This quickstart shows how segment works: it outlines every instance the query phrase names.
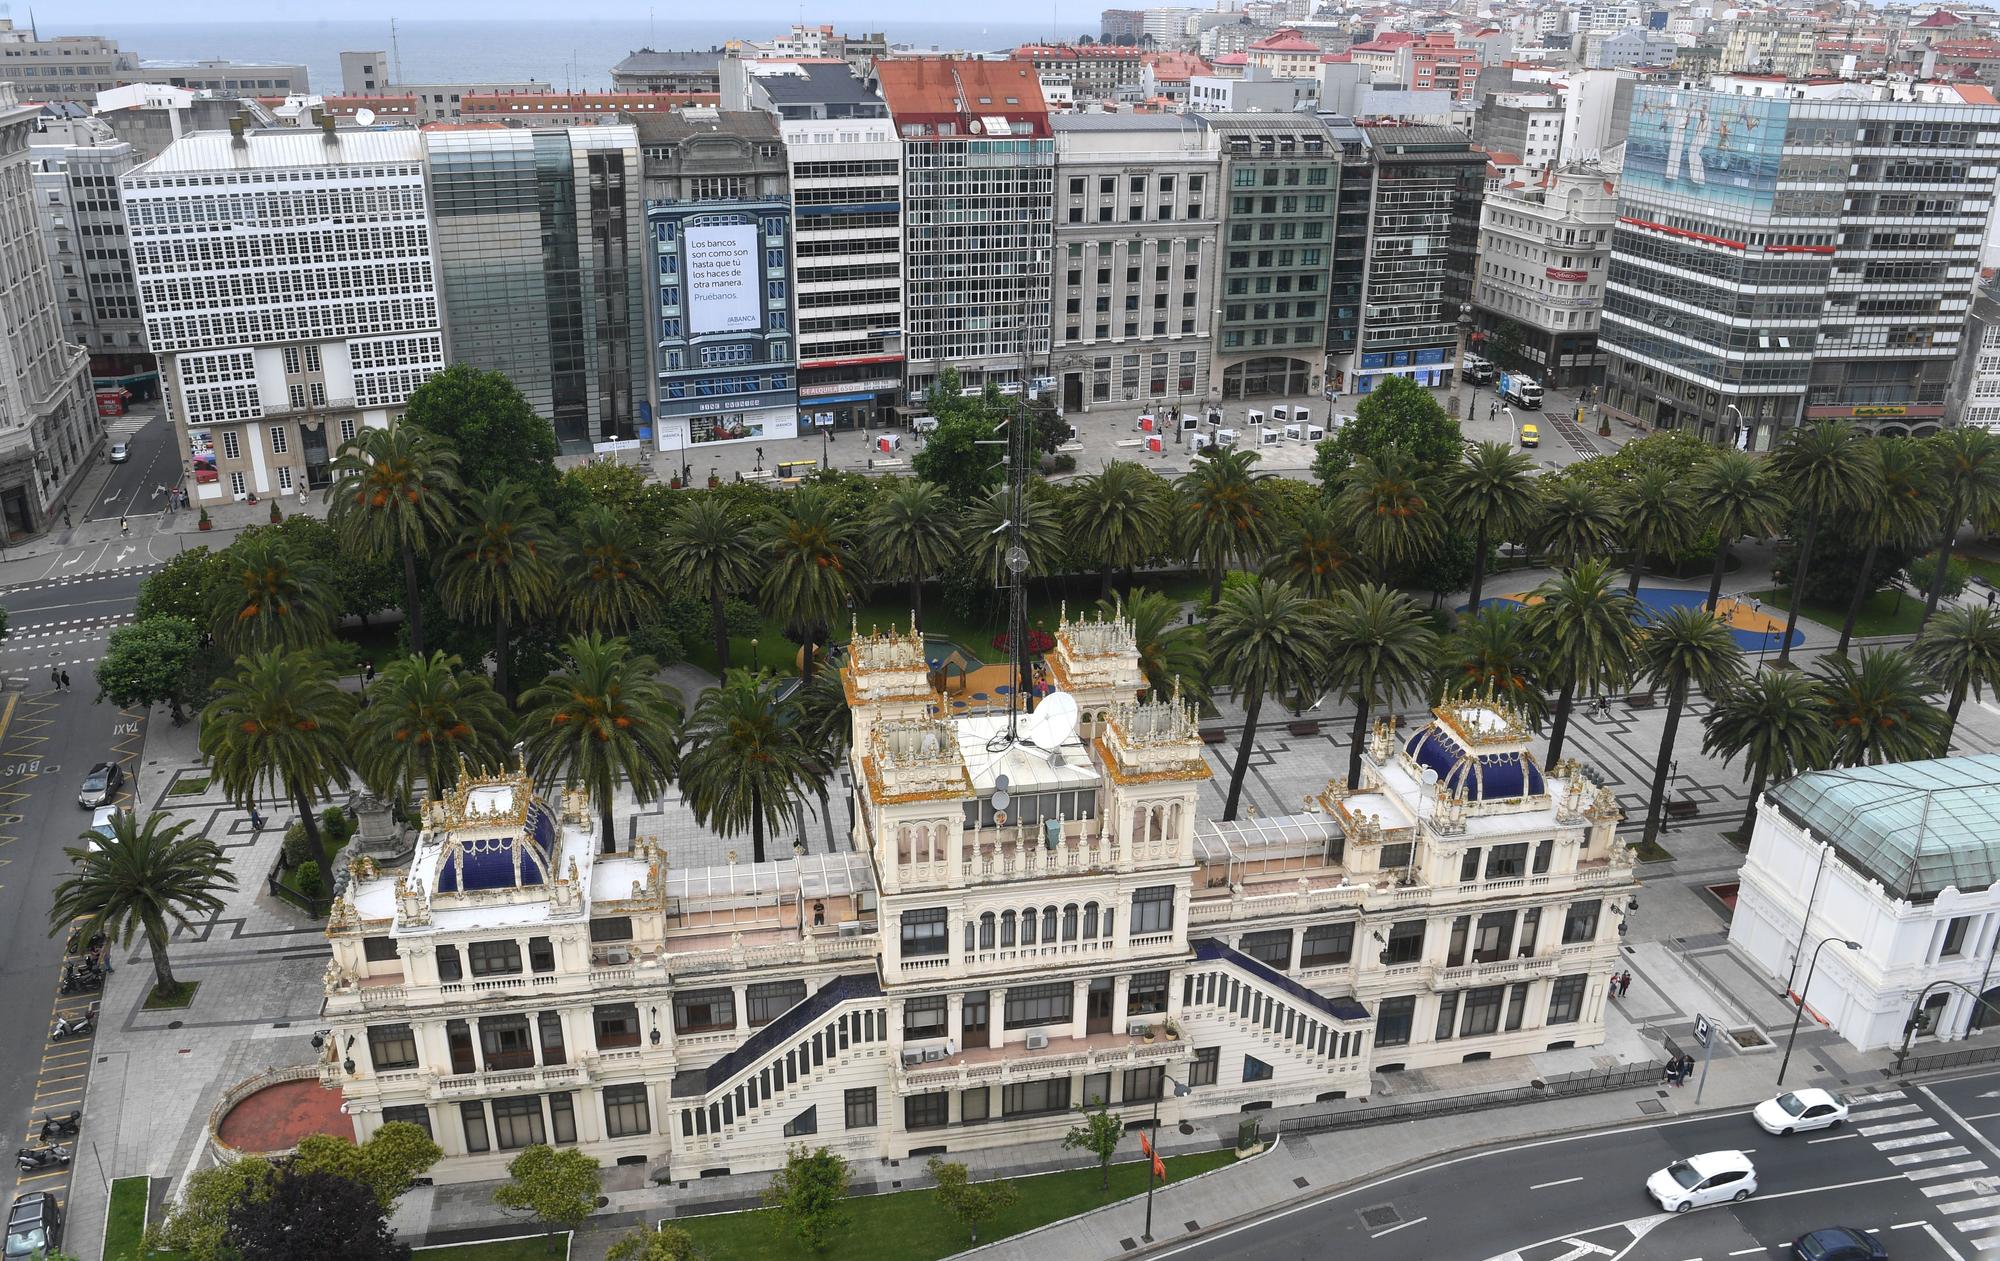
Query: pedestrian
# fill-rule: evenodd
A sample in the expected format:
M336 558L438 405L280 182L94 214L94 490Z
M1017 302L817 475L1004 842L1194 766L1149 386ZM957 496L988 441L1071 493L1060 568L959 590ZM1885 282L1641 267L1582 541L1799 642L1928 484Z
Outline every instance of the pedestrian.
M1619 994L1621 998L1628 994L1632 980L1632 976L1628 970L1621 975Z
M127 517L121 514L120 523L121 536L129 536L129 521Z
M1671 1086L1676 1084L1676 1078L1679 1066L1679 1056L1670 1056L1665 1066L1662 1080L1664 1084Z
M60 672L60 677L61 687L63 691L67 692L72 691L71 680L66 668Z
M253 832L260 832L264 825L265 819L254 805L250 809L250 818L253 828Z
M66 503L62 510L63 521L65 528L70 528L72 524L71 519L70 507Z
M1696 1065L1695 1058L1690 1054L1684 1054L1682 1058L1680 1079L1683 1085L1692 1076Z
M1493 400L1489 400L1489 421L1493 420L1497 418L1497 401Z
M61 690L61 679L59 669L52 666L51 671L50 678L52 689L57 691Z

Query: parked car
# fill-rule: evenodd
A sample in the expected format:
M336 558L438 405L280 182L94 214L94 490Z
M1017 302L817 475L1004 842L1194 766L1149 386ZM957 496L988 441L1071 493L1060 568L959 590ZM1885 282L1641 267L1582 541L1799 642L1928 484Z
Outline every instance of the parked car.
M1793 1261L1887 1261L1887 1252L1877 1239L1866 1232L1852 1228L1835 1226L1819 1229L1800 1236L1793 1243L1790 1255Z
M1520 445L1524 448L1539 448L1539 430L1537 425L1533 423L1525 423L1520 426L1519 439Z
M1849 1116L1847 1106L1827 1091L1815 1088L1808 1088L1782 1094L1757 1105L1753 1112L1754 1118L1763 1129L1773 1134L1786 1135L1798 1130L1823 1129L1838 1125Z
M16 1197L10 1209L3 1251L6 1258L42 1258L58 1249L62 1231L61 1209L50 1192L29 1192Z
M124 780L124 774L121 764L114 762L99 762L91 767L83 781L78 799L80 806L93 809L109 804Z
M112 443L109 449L109 462L114 463L123 463L129 459L129 447L126 442Z
M1754 1165L1741 1151L1719 1151L1693 1155L1674 1162L1648 1178L1646 1189L1664 1210L1677 1213L1728 1201L1743 1201L1758 1189Z

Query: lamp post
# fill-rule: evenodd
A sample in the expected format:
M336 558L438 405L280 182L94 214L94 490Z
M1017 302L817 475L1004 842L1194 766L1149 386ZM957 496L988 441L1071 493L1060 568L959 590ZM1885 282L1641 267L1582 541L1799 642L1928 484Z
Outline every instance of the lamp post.
M1930 991L1941 986L1948 986L1963 991L1979 1005L2000 1014L2000 1008L1966 986L1955 981L1939 980L1927 984L1912 1003L1910 1015L1906 1018L1903 1041L1895 1053L1896 1071L1900 1072L1904 1062L1909 1053L1911 1040L1919 1023L1922 1004Z
M1468 338L1473 322L1472 307L1469 301L1460 304L1456 326L1457 335L1454 358L1448 368L1453 386L1454 406L1452 412L1454 418L1469 418L1469 411L1464 407L1456 388L1462 377Z
M1800 932L1795 943L1791 965L1784 989L1778 997L1784 998L1791 993L1793 983L1797 977L1797 959L1803 951L1803 944L1807 936L1810 920L1825 868L1826 860L1832 849L1831 845L1821 842L1819 860L1816 866L1815 876L1803 914Z
M1746 449L1746 437L1743 417L1739 408L1732 404L1726 404L1724 410L1735 418L1731 438L1731 445L1740 450Z
M1153 1173L1153 1165L1149 1162L1147 1167L1148 1183L1145 1229L1142 1238L1148 1241L1152 1240L1153 1202L1156 1180ZM1159 1101L1160 1097L1157 1093L1154 1098L1151 1121L1152 1141L1154 1148L1153 1161L1161 1160L1158 1154L1158 1139ZM1172 1087L1175 1098L1184 1097L1191 1088L1163 1071L1163 1080Z
M1804 984L1796 994L1796 1008L1785 1052L1777 1076L1777 1085L1782 1086L1802 1017L1805 1000L1820 952L1829 944L1837 941L1850 950L1860 950L1860 942L1830 936L1819 941L1812 955Z

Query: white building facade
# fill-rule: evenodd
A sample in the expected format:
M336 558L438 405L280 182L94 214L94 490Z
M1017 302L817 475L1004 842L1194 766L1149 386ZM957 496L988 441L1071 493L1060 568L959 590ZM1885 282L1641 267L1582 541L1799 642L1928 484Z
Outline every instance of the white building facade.
M1485 353L1504 369L1522 369L1548 385L1577 386L1601 380L1603 359L1596 346L1618 203L1614 184L1596 167L1544 171L1527 182L1490 189L1482 207L1477 280L1473 297L1475 326L1488 334Z

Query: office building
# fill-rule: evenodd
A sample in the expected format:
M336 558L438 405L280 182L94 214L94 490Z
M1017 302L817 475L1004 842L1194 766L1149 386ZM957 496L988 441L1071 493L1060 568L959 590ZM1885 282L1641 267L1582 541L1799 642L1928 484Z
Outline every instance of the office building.
M253 98L216 97L162 84L130 84L98 95L94 117L109 126L118 138L131 145L136 163L155 158L181 136L200 131L224 131L239 117L251 126L276 127L279 122L270 109Z
M1362 788L1320 793L1297 815L1219 824L1196 813L1208 771L1192 708L1175 700L1134 701L1142 680L1129 621L1063 622L1047 661L1082 724L1045 703L1030 720L1036 744L1007 744L1005 714L957 716L931 688L920 635L857 634L841 676L852 702L856 823L839 852L746 864L726 838L640 826L628 852L598 853L592 810L581 791L541 800L524 771L469 779L426 807L413 850L362 869L330 911L322 1081L340 1090L358 1140L392 1119L425 1127L445 1153L429 1175L443 1184L497 1178L518 1148L553 1141L664 1180L775 1169L804 1136L856 1163L1059 1139L1089 1102L1175 1122L1369 1094L1373 1073L1597 1046L1634 875L1615 800L1573 765L1539 768L1513 715L1475 705L1446 706L1405 738L1380 727L1366 742Z
M1484 334L1482 355L1506 370L1523 370L1545 385L1572 389L1601 382L1604 357L1596 345L1618 205L1614 184L1598 168L1546 169L1526 184L1507 183L1488 191L1481 210L1478 276L1473 296L1474 330Z
M1191 116L1087 114L1053 117L1057 184L1055 345L1051 369L1065 410L1156 408L1176 404L1192 411L1210 394L1212 294L1215 287L1220 172L1217 133Z
M69 101L89 103L97 93L119 87L140 73L138 56L120 49L116 41L102 36L56 36L45 40L32 28L19 28L9 19L0 17L0 80L15 82L19 96L31 101Z
M1318 97L1319 76L1287 79L1273 78L1259 68L1234 76L1221 74L1218 66L1218 74L1194 75L1189 79L1187 112L1200 114L1289 113L1312 106Z
M651 255L646 240L638 133L629 124L568 128L487 127L429 129L423 133L433 218L439 290L445 303L448 360L507 374L540 416L550 420L564 452L589 452L593 443L637 436L649 365L649 322L643 300L651 288Z
M0 536L8 539L45 531L102 448L102 429L93 401L87 348L65 336L49 252L35 204L37 188L30 172L30 147L40 109L19 103L12 85L0 82L0 270L9 280L0 287L0 318L8 335L0 340Z
M1948 424L1972 426L2000 433L2000 277L1982 277L1975 292L1962 342L1965 348L1957 363L1946 416Z
M381 50L341 51L342 95L366 104L369 98L412 98L417 108L416 117L424 122L459 121L463 98L472 94L487 95L515 92L549 94L551 85L536 80L465 83L434 83L400 82L395 79L389 54Z
M1336 182L1335 218L1328 309L1326 390L1335 396L1345 393L1358 350L1362 299L1366 283L1374 169L1368 133L1349 119L1321 116L1332 144L1336 147L1341 165Z
M919 407L943 368L954 368L966 387L1013 382L1041 373L1049 351L1054 162L1049 120L1034 67L1025 61L915 57L878 63L879 84L903 146L905 405Z
M1461 130L1436 126L1364 125L1372 151L1373 182L1361 316L1354 361L1341 364L1352 392L1368 394L1384 374L1405 376L1425 386L1448 386L1456 377L1460 313L1469 302L1487 160Z
M306 65L295 63L251 63L209 59L185 63L153 62L118 75L118 85L157 83L198 92L209 92L231 96L260 97L302 95L310 92L309 74Z
M499 122L511 125L574 127L619 121L634 122L651 116L672 114L689 107L714 107L720 98L712 88L700 94L634 91L592 92L549 92L511 91L491 93L471 92L464 94L457 107L460 119L467 122Z
M1225 179L1222 215L1214 380L1221 398L1317 397L1323 388L1329 283L1341 154L1314 115L1227 114L1198 116L1216 136Z
M398 414L409 392L445 366L441 309L426 192L424 140L416 130L338 130L325 128L201 132L183 137L124 176L122 190L149 345L158 358L196 505L329 485L331 459L362 425L385 426Z
M1994 196L1994 168L2000 164L2000 109L1985 89L1931 84L1790 83L1767 77L1722 77L1706 89L1643 85L1635 91L1600 341L1609 354L1603 406L1610 415L1651 428L1688 428L1718 442L1738 441L1745 426L1753 449L1769 450L1789 427L1821 418L1848 418L1876 431L1923 432L1942 420Z
M703 94L719 93L723 50L658 52L649 48L640 48L611 68L613 91L624 93L644 92L648 93Z
M652 243L654 308L652 401L655 443L662 452L679 452L708 443L786 438L797 435L796 343L794 325L793 206L788 190L788 164L775 118L762 111L728 112L696 110L640 120L648 228Z
M1100 42L1104 44L1130 46L1136 45L1145 30L1146 10L1106 9L1100 13Z
M138 162L130 144L118 138L105 122L70 107L44 108L28 143L35 204L53 281L62 336L88 350L92 380L102 388L128 389L135 398L158 396L158 373L147 347L119 187L121 175Z

